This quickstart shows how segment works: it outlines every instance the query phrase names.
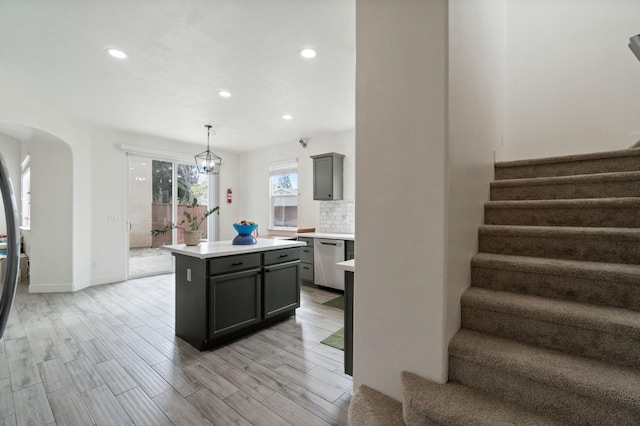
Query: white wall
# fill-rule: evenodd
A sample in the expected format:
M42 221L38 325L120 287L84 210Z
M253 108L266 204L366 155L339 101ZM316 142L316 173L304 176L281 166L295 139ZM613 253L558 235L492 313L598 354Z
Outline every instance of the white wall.
M119 148L121 143L142 148L159 150L190 158L195 154L204 150L203 146L147 135L142 135L94 128L91 166L93 179L92 184L91 213L92 221L92 269L91 280L92 284L100 284L124 280L126 276L126 264L128 255L126 240L126 197L127 191L126 170L128 161L125 152ZM236 234L232 227L223 225L232 223L237 216L237 204L227 205L222 193L222 188L233 187L237 184L238 163L236 154L216 150L214 145L212 149L225 160L219 176L221 197L219 201L220 207L220 239L230 239Z
M30 273L29 292L71 291L85 281L81 278L74 280L74 270L79 269L73 260L73 254L75 249L73 188L74 184L71 150L67 144L53 137L34 132L34 136L25 142L31 157L31 178ZM83 214L89 216L85 210Z
M6 134L0 133L0 153L4 159L5 164L8 170L12 185L19 215L17 220L20 220L21 180L21 142L18 140ZM7 232L6 221L4 211L2 208L2 194L0 194L0 209L2 209L2 213L0 215L0 234L6 234Z
M332 152L336 152L344 155L343 198L347 200L355 200L355 130L322 135L308 139L307 148L303 148L297 141L253 151L239 155L239 162L241 169L239 176L239 188L233 188L233 202L239 205L239 216L236 220L252 220L260 225L259 232L267 235L269 223L269 167L271 163L294 158L298 158L298 183L299 187L298 208L298 224L300 228L313 227L319 229L320 201L313 201L313 161L309 156ZM225 194L227 188L222 188Z
M357 53L356 76L356 236L358 246L354 309L354 385L366 384L397 399L401 398L400 373L405 369L442 383L447 379L447 343L445 335L446 231L446 205L447 69L447 0L384 2L358 0L356 5Z
M28 99L13 97L9 94L0 93L3 98L0 108L0 116L6 121L0 122L0 131L24 143L32 156L31 190L32 194L31 216L33 220L30 235L31 266L29 292L75 291L89 283L88 264L91 255L89 245L90 234L88 224L91 220L84 207L85 200L89 198L86 182L73 182L73 176L84 173L89 183L91 178L87 171L87 126L72 122L58 114L55 108L49 108L43 105L30 103Z
M448 219L447 338L451 339L460 327L460 295L470 286L470 261L472 256L477 253L478 227L484 220L483 204L489 199L489 182L493 179L494 151L498 159L504 158L502 141L505 128L506 76L505 62L506 58L506 0L451 0L449 15L449 100L448 189L447 214Z
M640 32L640 3L636 0L562 0L509 0L507 4L507 39L508 113L507 158L518 159L593 152L626 148L639 139L640 134L640 64L627 46L630 37Z

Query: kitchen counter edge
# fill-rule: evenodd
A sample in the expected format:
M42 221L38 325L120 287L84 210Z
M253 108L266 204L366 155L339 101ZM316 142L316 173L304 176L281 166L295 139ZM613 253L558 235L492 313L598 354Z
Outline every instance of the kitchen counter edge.
M298 233L297 236L300 237L316 238L325 239L332 239L350 241L355 241L355 235L353 234L326 233L319 233L313 232L315 233Z
M285 240L280 240L257 238L257 244L249 245L233 245L231 240L208 242L203 242L196 246L187 246L183 244L162 246L161 248L169 251L175 254L185 255L202 259L258 252L306 246L305 242Z
M350 259L352 260L348 260L341 262L336 263L336 265L337 269L342 270L349 272L354 272L355 274L355 259Z

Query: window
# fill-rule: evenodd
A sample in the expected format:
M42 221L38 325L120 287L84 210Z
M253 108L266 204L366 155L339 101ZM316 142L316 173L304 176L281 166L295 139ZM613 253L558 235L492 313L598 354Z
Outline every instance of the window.
M293 159L271 164L270 169L270 204L271 208L270 215L270 224L272 228L297 228L298 184L297 159Z
M30 204L31 191L30 185L31 181L30 176L30 156L27 156L22 165L21 188L21 226L24 228L30 228L31 222Z

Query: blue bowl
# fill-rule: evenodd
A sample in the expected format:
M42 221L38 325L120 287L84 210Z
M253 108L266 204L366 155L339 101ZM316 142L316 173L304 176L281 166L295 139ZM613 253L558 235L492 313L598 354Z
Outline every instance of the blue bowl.
M237 231L239 235L249 235L253 233L258 227L258 225L257 224L253 225L243 225L233 224L234 229Z

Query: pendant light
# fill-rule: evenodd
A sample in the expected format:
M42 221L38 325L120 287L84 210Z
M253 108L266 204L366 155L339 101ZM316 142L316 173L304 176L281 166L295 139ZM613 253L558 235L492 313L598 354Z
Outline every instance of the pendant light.
M212 175L213 174L218 174L223 163L222 158L218 156L210 150L209 142L209 138L212 133L215 134L215 130L212 130L212 125L206 125L203 127L207 128L207 150L201 153L194 156L197 168L200 173Z

